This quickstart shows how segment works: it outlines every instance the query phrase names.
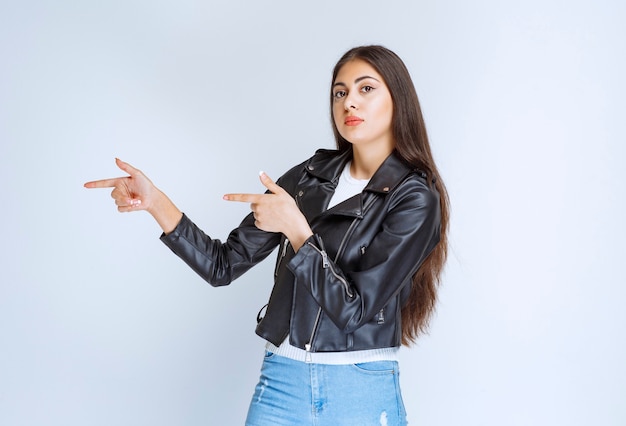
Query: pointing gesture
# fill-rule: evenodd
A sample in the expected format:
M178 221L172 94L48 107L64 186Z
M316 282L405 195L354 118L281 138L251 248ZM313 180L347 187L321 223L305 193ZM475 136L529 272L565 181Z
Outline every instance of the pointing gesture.
M139 170L124 162L116 158L116 165L130 176L106 179L88 182L83 185L87 188L113 188L110 196L114 199L119 212L129 212L139 210L145 210L149 212L159 224L165 233L171 232L176 226L182 217L182 213L169 199L166 195L156 188L152 182Z
M150 180L139 170L124 162L116 158L116 163L119 168L130 175L130 176L93 181L85 183L85 188L114 188L111 193L111 197L115 200L115 203L118 207L118 211L123 212L129 212L135 210L147 210L150 205L150 197L154 191L154 186Z
M251 203L249 204L255 219L255 226L260 229L269 232L282 232L288 239L296 252L306 239L313 234L306 219L297 206L294 199L281 187L275 183L271 178L261 171L260 176L261 183L271 192L263 194L226 194L223 198L228 201L245 202Z

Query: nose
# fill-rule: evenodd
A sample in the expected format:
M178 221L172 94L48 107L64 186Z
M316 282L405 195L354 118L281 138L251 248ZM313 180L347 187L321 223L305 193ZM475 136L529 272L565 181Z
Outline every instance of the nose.
M358 109L354 99L349 93L345 98L344 105L345 110L347 111L354 110Z

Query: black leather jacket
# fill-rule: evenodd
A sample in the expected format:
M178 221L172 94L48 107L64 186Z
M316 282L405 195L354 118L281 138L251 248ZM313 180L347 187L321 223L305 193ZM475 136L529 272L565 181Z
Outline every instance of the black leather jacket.
M256 331L258 335L278 346L289 335L291 345L314 352L347 351L401 346L401 308L409 296L412 276L439 241L440 229L439 194L427 180L425 174L409 166L394 153L389 156L376 172L363 192L327 210L328 205L344 166L351 156L351 151L318 150L312 158L288 171L276 182L294 197L314 233L295 254L284 235L262 231L255 227L252 214L248 215L223 243L207 236L185 216L173 232L161 236L162 241L202 277L214 286L226 285L265 258L278 246L274 285L264 317L259 319Z

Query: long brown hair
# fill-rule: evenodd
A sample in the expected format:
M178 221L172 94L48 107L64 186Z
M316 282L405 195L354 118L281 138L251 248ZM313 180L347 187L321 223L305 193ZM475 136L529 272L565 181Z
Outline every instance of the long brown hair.
M344 54L335 66L332 77L332 87L342 66L353 60L360 59L372 66L383 78L392 97L393 107L392 129L395 142L395 150L405 161L426 173L440 195L441 227L439 242L413 277L409 299L402 309L402 344L407 346L415 342L418 336L427 332L430 319L435 309L437 298L437 290L447 256L447 237L449 218L449 200L448 195L433 158L417 94L408 70L402 60L393 52L383 46L371 45L353 48ZM333 96L331 87L330 101L332 126L338 150L344 151L351 148L351 144L340 135L332 117Z

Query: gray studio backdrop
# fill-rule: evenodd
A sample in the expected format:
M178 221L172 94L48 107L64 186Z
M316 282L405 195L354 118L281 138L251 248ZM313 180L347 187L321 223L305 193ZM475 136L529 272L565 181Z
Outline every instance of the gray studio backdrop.
M225 192L263 191L256 174L262 169L275 178L319 147L333 147L326 102L332 66L344 51L356 44L381 43L404 57L420 95L435 154L449 189L453 208L450 257L430 335L402 353L402 385L411 425L481 426L626 425L626 330L624 254L625 136L625 5L617 1L417 1L413 2L169 1L134 0L118 2L2 0L0 6L0 159L2 251L0 258L0 425L241 425L257 378L264 344L254 333L256 313L270 295L272 260L265 262L228 288L214 289L202 281L158 241L159 229L146 213L118 214L107 190L89 191L81 186L87 180L120 175L113 162L116 155L145 171L188 215L213 236L224 239L249 208L221 201Z

